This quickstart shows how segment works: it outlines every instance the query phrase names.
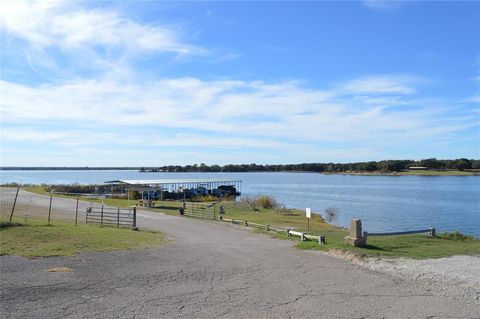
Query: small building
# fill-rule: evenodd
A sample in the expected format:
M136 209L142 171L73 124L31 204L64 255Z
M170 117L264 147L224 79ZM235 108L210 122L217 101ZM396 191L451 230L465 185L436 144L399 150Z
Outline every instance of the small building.
M427 170L430 168L426 167L417 166L413 166L408 168L410 169L408 170Z

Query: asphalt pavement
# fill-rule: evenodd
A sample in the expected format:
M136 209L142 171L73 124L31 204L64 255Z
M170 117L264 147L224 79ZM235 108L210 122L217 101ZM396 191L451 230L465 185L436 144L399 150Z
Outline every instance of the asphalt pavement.
M469 300L438 293L432 287L413 280L400 279L390 275L369 270L320 252L297 250L292 241L273 239L264 234L254 233L226 224L140 211L137 218L140 229L152 229L165 232L172 242L156 248L102 253L83 253L73 257L55 257L31 259L13 256L0 256L1 318L480 318L480 305ZM64 216L72 216L70 199L61 199L65 206ZM31 207L44 200L41 195L31 195L29 201ZM71 272L45 272L52 267L69 267Z

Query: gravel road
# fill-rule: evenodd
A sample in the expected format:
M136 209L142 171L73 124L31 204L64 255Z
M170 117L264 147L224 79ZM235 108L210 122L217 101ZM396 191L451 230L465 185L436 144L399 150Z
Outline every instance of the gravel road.
M157 248L103 253L83 253L73 257L58 257L31 259L13 256L1 256L1 318L446 318L480 318L480 306L467 298L456 299L453 295L439 294L429 285L360 267L348 261L318 252L296 250L293 242L273 239L265 235L246 231L230 225L141 211L138 215L139 227L159 230L168 234L173 242ZM45 272L52 267L69 267L71 272ZM65 216L71 216L69 199L63 199L65 203ZM40 195L32 195L31 205L43 200Z

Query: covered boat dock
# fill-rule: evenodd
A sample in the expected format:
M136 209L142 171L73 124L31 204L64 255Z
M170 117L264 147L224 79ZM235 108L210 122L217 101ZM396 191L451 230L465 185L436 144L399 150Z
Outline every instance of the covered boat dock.
M140 192L142 196L142 200L152 201L157 198L160 200L170 199L177 200L185 199L197 196L205 196L212 195L220 197L226 196L239 196L241 193L241 180L231 179L159 179L157 180L120 180L106 181L105 184L120 185L124 185L127 192L128 199L130 199L130 191L136 191Z

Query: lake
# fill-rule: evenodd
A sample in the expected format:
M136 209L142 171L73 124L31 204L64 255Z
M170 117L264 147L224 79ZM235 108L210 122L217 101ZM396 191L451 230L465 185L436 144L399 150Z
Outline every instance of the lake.
M374 232L381 231L398 231L434 227L439 231L458 231L480 237L480 177L472 176L374 176L328 175L313 173L142 173L130 170L82 171L68 170L64 171L0 171L2 183L12 182L37 184L41 183L54 184L63 184L78 183L83 184L102 183L108 180L127 179L207 178L232 178L242 180L242 195L266 194L273 195L278 201L286 206L301 209L311 207L313 212L322 213L330 206L339 209L339 215L334 224L348 226L351 218L360 218L366 231Z

